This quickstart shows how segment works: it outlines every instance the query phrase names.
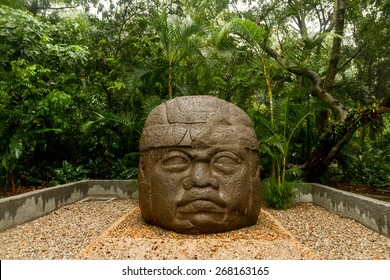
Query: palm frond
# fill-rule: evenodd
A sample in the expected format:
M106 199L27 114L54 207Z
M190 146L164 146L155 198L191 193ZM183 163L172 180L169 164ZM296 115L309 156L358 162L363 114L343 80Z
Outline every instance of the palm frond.
M152 96L148 96L143 102L142 109L143 107L145 117L156 107L164 102L166 100L161 99L159 96L153 95Z
M253 21L246 19L244 20L237 18L232 21L232 28L231 32L237 35L247 44L254 50L259 51L261 46L263 45L266 40L268 35L265 29L258 25Z
M286 174L292 175L292 176L296 178L300 178L302 176L303 172L301 168L299 167L292 167L294 168L290 168L286 170Z
M118 115L110 112L102 112L104 113L93 112L95 113L97 117L95 120L86 122L82 126L82 130L86 131L90 129L94 124L102 122L112 122L121 124L126 127L132 129L136 130L138 123L138 119L135 114L131 113L123 113Z
M245 47L239 44L240 36L234 33L233 23L231 22L225 25L218 31L213 33L210 39L210 44L213 49L215 54L219 57L226 58L230 60L236 60L248 58L250 54Z
M98 116L98 120L103 121L109 121L119 123L129 128L134 128L136 124L137 117L132 113L123 113L119 115L109 112L101 113L94 112Z
M147 63L145 63L145 65L141 67L138 67L134 66L130 67L130 71L126 74L126 78L125 79L127 84L134 85L145 76L151 73L157 71L155 70L161 69L161 66L159 67L154 66Z

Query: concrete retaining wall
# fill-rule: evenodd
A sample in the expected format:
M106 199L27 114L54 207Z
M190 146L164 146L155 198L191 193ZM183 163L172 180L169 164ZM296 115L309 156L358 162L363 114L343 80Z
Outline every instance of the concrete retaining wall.
M297 188L297 194L295 198L295 202L311 202L343 217L354 219L365 226L383 235L390 237L390 203L359 195L318 184L312 184Z
M0 199L0 232L12 228L40 217L49 213L63 206L68 205L86 199L102 199L117 198L121 199L138 198L137 185L137 180L86 180L35 191L7 198ZM306 186L297 186L296 192L295 202L308 202L316 204L343 217L354 219L369 228L383 235L390 237L390 203L339 190L326 186L318 184L311 184Z
M124 199L137 197L137 184L136 180L87 180L78 182L61 185L31 192L11 197L0 199L0 232L30 221L45 215L63 206L68 205L87 198L95 198L99 199L108 198L115 198Z

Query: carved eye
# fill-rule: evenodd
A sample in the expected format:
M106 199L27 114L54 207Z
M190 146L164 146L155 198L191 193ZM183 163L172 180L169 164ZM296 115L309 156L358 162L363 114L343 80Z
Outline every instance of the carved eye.
M236 172L239 171L240 167L241 160L238 156L231 152L221 152L216 154L213 158L211 162L212 168L217 172L223 173L226 174L231 174Z
M172 172L181 172L186 170L190 165L190 159L187 154L184 153L180 151L171 151L164 155L163 157L161 163L162 161L162 167L165 171Z

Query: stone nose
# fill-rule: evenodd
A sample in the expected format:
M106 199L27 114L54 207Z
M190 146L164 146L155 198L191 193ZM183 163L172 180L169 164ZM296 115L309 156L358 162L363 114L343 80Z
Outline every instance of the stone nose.
M195 163L191 170L189 177L187 177L184 183L184 187L187 191L188 190L194 187L201 188L211 187L215 189L218 189L218 181L214 178L212 178L212 176L209 164L204 162L198 162L196 163Z

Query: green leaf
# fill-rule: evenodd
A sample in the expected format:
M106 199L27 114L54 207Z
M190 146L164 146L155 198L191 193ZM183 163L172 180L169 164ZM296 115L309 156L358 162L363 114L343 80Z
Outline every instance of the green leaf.
M7 160L7 154L6 152L3 156L2 161L2 165L7 171L9 168Z
M19 138L18 135L14 135L14 136L11 140L9 145L11 156L16 159L18 159L21 155L23 151L23 142L22 138Z
M61 129L53 128L45 128L41 129L37 129L32 131L34 133L41 134L39 133L54 132L61 132Z

